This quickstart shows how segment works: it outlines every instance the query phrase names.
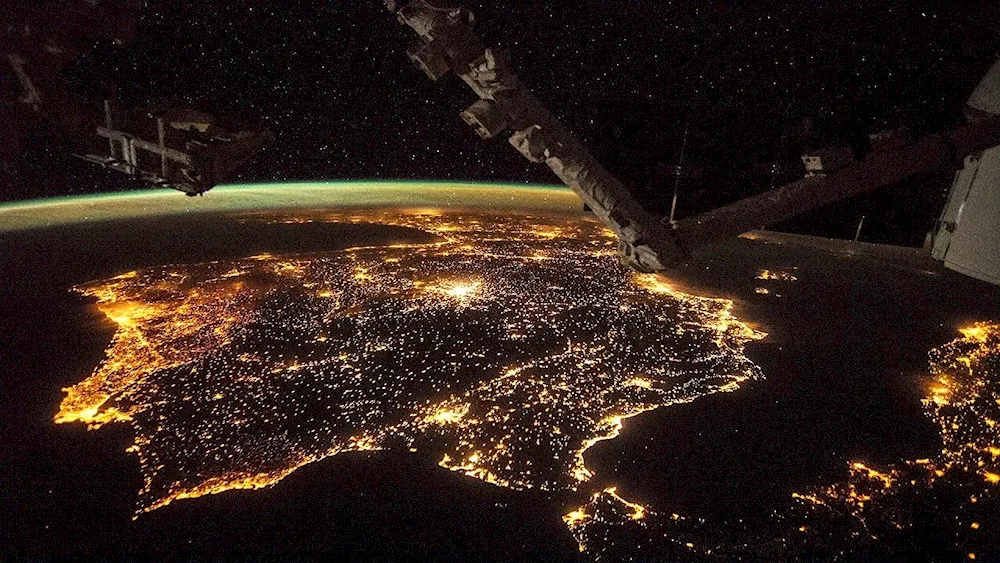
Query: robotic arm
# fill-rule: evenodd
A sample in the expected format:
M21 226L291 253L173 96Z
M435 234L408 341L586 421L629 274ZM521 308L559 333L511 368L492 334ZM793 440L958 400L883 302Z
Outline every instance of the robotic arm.
M937 170L954 171L964 157L1000 144L1000 62L991 72L969 102L969 124L940 134L928 136L890 152L874 154L828 175L816 175L706 213L675 222L652 215L637 203L627 188L606 169L587 150L516 77L505 54L485 47L473 30L474 16L463 8L444 5L445 0L409 0L404 3L386 0L387 9L397 14L399 21L413 29L419 38L408 48L408 55L433 81L453 70L480 98L460 115L482 138L491 138L510 128L509 142L530 161L547 164L619 238L619 251L622 262L641 272L668 270L684 259L690 250L778 222L830 203L890 185L916 173Z
M429 0L413 0L400 7L395 1L388 0L387 7L398 14L400 22L412 28L419 37L407 50L409 57L434 81L453 70L480 98L460 115L483 139L493 137L508 129L514 131L508 141L529 160L548 165L619 238L619 250L623 262L639 271L649 272L663 270L675 264L682 256L671 228L638 204L624 185L597 161L580 141L550 113L540 101L521 83L513 72L505 53L486 48L473 30L474 17L466 9L439 6Z

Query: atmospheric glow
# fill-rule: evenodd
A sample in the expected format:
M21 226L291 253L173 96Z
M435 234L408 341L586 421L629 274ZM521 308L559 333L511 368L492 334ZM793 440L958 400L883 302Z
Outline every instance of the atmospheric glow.
M272 212L277 210L328 209L333 201L338 209L406 205L419 190L420 198L429 208L421 211L438 213L437 207L458 207L544 210L559 213L580 211L579 198L563 185L506 185L439 181L379 181L342 182L292 182L215 186L207 197L191 198L179 197L176 191L164 189L42 199L20 202L0 203L0 232L64 225L168 215L190 215L204 213ZM289 216L285 222L300 222L301 216Z

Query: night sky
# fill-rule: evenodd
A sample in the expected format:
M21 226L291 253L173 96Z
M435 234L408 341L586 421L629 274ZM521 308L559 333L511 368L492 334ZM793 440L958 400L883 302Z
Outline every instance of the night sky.
M664 169L678 160L685 126L691 126L687 160L696 177L683 179L680 209L688 214L761 191L773 183L769 171L776 161L783 171L774 179L779 185L801 175L800 154L805 150L843 144L864 152L867 133L904 125L924 133L960 123L963 102L1000 51L1000 13L989 0L888 1L818 0L783 3L742 1L538 2L502 1L465 3L477 15L477 28L488 44L509 48L519 75L649 207L662 207L674 183ZM413 35L377 2L221 2L198 0L153 6L142 19L137 40L124 48L101 44L71 72L81 91L99 93L109 77L116 82L121 105L185 104L262 116L276 140L235 178L237 182L379 178L437 179L555 183L547 168L531 165L501 139L483 142L457 117L476 97L453 75L432 83L405 58L405 47ZM845 236L860 214L870 214L873 239L913 243L938 212L948 181L894 188L895 195L870 196L807 219L819 233ZM128 182L87 170L55 155L38 163L33 175L47 186L29 186L12 198L121 189Z

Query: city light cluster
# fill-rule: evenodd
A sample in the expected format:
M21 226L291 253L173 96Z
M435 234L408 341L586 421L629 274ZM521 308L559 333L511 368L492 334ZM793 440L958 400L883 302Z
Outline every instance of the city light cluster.
M614 259L614 236L592 219L578 217L413 210L375 210L361 213L268 218L282 222L347 222L410 227L437 236L432 242L361 246L320 255L290 256L259 255L240 260L152 268L81 286L116 328L105 359L88 379L68 389L55 421L87 423L92 429L113 421L133 426L136 438L129 451L138 457L145 483L138 496L137 515L177 500L238 489L272 486L300 466L341 453L395 448L431 452L443 467L502 487L597 494L639 521L648 511L594 480L584 454L597 443L616 437L629 418L662 406L690 401L708 393L733 391L760 372L744 355L744 343L764 337L732 316L732 302L682 294L656 276L634 274Z
M996 500L1000 478L1000 379L1000 325L981 323L960 330L961 337L930 352L930 373L923 402L926 415L938 427L942 448L933 456L903 461L881 469L860 460L847 463L845 478L830 485L792 494L790 505L773 513L766 521L705 522L649 509L640 524L630 518L626 502L617 502L608 495L596 495L588 503L563 516L582 549L598 560L683 558L693 560L736 561L768 561L777 553L790 560L798 557L837 560L895 536L900 537L917 524L915 515L940 512L942 520L953 527L954 549L962 558L977 559L976 545L991 545L988 534L996 534L996 523L980 520L977 504Z

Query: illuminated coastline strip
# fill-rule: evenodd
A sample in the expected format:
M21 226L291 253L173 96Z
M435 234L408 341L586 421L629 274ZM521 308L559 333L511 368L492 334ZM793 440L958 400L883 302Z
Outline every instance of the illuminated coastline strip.
M979 323L958 330L962 336L930 352L930 373L922 401L927 418L938 427L943 447L926 458L903 460L880 470L863 461L849 461L845 479L809 491L792 493L790 505L775 511L770 519L747 526L742 523L696 521L674 514L669 516L646 509L640 522L635 521L635 503L600 492L563 517L582 551L595 560L673 560L686 550L704 561L773 560L775 553L788 560L854 560L859 553L888 553L898 545L912 546L914 525L928 526L927 513L941 514L941 521L929 519L936 532L954 539L953 554L967 560L995 556L995 543L990 540L997 523L980 519L995 508L1000 491L1000 324ZM635 549L621 546L625 537ZM637 546L656 546L645 552ZM946 521L954 527L938 529ZM893 542L880 547L871 547L885 541ZM976 546L984 547L989 553L980 553Z

